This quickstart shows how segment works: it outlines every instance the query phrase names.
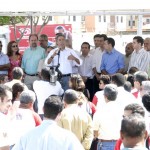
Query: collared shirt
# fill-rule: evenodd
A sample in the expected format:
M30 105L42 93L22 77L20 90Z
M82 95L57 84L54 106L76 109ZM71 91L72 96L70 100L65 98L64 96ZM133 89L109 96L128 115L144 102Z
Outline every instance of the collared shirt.
M105 70L110 74L115 74L119 69L123 69L124 67L124 59L123 54L122 54L116 50L114 49L113 48L111 52L105 52L103 55L101 65L101 70Z
M65 49L60 51L59 61L60 67L59 65L59 70L60 70L62 74L66 74L73 73L73 66L80 66L81 64L81 60L80 59L74 50L66 47ZM49 58L54 54L54 52L58 50L58 48L55 49L51 51L50 52L47 57L45 61L46 66L55 66L55 68L58 64L58 55L55 56L50 64L47 63ZM76 63L75 61L69 60L68 61L68 56L72 55L71 54L78 59L79 59L80 63L80 64Z
M98 111L98 109L95 113L93 118L94 128L95 131L98 131L98 139L111 140L118 140L118 139L120 136L120 129L121 125L122 115L118 106L116 102L114 101L109 101L105 106L103 109L104 110Z
M5 53L4 55L1 51L0 56L0 65L5 65L10 63L9 58ZM6 71L0 71L0 74L8 74L8 71L4 70Z
M146 71L147 72L148 71L149 63L150 62L148 52L142 48L143 49L140 49L137 53L136 50L134 50L131 56L130 63L129 61L129 66L128 70L132 67L136 67L137 68L141 71Z
M21 66L27 74L37 74L37 70L38 66L40 60L45 58L45 51L42 47L38 46L34 49L31 49L30 47L26 49L23 55L22 62Z
M62 111L59 122L58 123L61 127L71 131L75 134L84 147L86 149L90 149L91 143L93 139L93 129L91 117L90 118L89 114L80 108L79 108L77 104L70 104L69 106Z
M13 85L17 83L19 83L24 86L25 90L28 90L28 87L23 83L19 80L15 79L14 79L11 81L4 84L6 85L11 88L12 88Z
M127 106L129 104L134 103L138 103L138 102L132 93L128 92L123 88L125 87L120 86L122 87L117 87L118 92L116 100L117 105L118 104L121 111L123 114L125 106Z
M125 71L128 71L129 63L131 58L131 54L128 56L125 55L124 57L125 65Z
M101 50L99 46L98 48L96 48L93 54L93 57L92 68L95 68L96 66L96 70L99 74L101 72L100 68L101 64L102 56L104 53L105 52Z
M82 146L78 140L75 136L75 135L68 131L63 129L57 125L54 121L50 120L44 120L41 125L32 130L21 138L19 142L13 147L13 150L84 150Z
M93 59L92 55L88 54L85 58L82 54L80 57L81 60L82 58L82 64L83 65L79 66L79 74L82 76L88 77L92 77L93 76L92 65L92 60L93 62L92 58Z
M64 91L61 86L61 84L57 81L56 80L56 85L51 85L50 82L41 80L40 81L36 80L35 82L34 80L33 87L33 88L37 96L38 106L38 114L43 114L43 108L45 100L51 95L57 95L61 96L64 92Z

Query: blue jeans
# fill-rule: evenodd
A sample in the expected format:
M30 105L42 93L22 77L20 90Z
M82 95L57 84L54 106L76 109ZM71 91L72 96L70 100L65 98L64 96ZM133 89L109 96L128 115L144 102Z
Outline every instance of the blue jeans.
M109 142L101 142L99 141L97 146L97 150L114 150L114 149L116 142L115 141Z
M69 82L70 76L64 76L66 77L62 77L60 81L60 83L62 87L64 89L64 93L68 88L69 90Z

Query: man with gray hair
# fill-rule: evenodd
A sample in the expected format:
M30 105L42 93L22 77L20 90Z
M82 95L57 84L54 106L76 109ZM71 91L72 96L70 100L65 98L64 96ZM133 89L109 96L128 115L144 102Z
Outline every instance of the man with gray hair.
M139 103L141 103L141 98L140 91L142 87L142 83L143 81L147 81L148 79L148 74L146 72L142 71L137 71L134 75L134 88L136 88L138 93L138 97L137 98Z
M92 120L88 113L84 111L79 107L77 103L78 97L76 91L69 89L68 91L67 89L64 95L64 102L65 108L62 112L59 120L58 123L61 127L71 131L75 134L85 149L85 150L89 150L93 139L93 138Z
M11 123L12 129L17 129L14 131L12 131L13 138L12 139L14 144L19 140L21 136L27 132L32 129L36 126L35 117L35 112L33 112L33 104L35 100L35 93L33 91L29 90L25 91L23 91L20 95L20 105L18 109L17 107L14 113L16 114L13 116L12 117L12 121Z
M117 90L117 86L113 84L109 84L105 86L104 91L104 97L106 104L103 109L99 110L98 109L94 115L93 121L94 125L94 136L99 139L98 144L98 150L108 149L112 149L113 150L116 142L119 137L121 121L122 117L122 114L120 110L119 106L115 100L116 100L118 92ZM111 124L111 128L110 126Z
M141 89L140 90L140 94L142 98L143 96L143 95L149 92L150 92L150 81L142 81Z
M23 76L24 74L22 68L18 67L15 67L12 72L12 74L13 80L9 82L5 83L5 85L6 85L11 88L12 88L12 87L15 83L19 83L24 86L25 90L29 90L28 89L26 85L22 83Z
M33 107L36 97L34 92L30 90L26 90L28 91L23 91L20 96L20 108L25 109L31 110L32 113L34 118L35 124L36 126L40 125L42 121L39 115L34 111Z

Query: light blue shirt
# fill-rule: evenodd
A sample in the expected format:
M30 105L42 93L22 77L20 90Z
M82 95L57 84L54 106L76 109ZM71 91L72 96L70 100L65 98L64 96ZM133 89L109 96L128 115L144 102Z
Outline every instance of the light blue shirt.
M21 66L27 74L36 74L37 72L38 65L40 60L45 58L45 51L42 47L38 46L34 49L31 49L30 47L26 49L23 55L22 62Z
M5 65L10 63L8 56L5 54L4 55L1 51L0 56L0 65ZM8 71L6 70L4 71L0 71L0 74L8 74Z
M114 49L113 48L111 52L105 52L102 57L101 67L99 68L102 70L106 70L111 76L111 74L115 74L118 70L124 68L125 64L124 63L124 58L123 54L122 54L116 50Z
M84 149L79 141L75 135L69 131L66 130L58 126L55 121L49 120L44 120L41 125L32 130L23 136L18 143L16 143L12 150L84 150Z

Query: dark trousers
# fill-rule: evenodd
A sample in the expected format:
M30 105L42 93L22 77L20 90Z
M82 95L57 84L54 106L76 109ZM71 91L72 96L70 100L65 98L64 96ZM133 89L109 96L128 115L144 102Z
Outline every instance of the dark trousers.
M87 88L90 94L90 101L92 101L94 95L93 90L93 79L87 79L86 84L85 82L86 90Z
M93 78L93 91L94 95L97 91L100 91L99 86L99 79L98 81L95 75Z

